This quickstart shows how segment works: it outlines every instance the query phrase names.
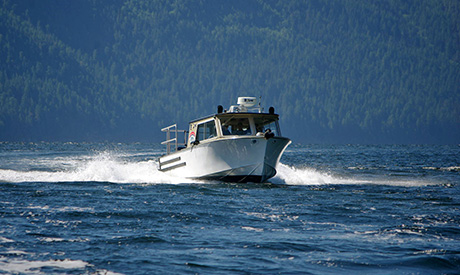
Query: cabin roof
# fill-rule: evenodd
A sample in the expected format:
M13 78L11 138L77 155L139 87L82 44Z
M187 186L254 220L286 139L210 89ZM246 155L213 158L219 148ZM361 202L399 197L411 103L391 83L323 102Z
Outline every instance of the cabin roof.
M188 123L193 123L215 117L219 118L219 119L227 117L263 117L275 119L278 119L279 115L277 114L263 113L243 112L224 112L226 113L221 113L210 115L193 120Z

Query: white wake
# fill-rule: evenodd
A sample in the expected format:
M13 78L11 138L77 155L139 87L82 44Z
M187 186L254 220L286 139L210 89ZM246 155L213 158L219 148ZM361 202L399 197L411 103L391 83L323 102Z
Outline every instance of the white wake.
M345 185L379 185L400 186L411 187L433 185L440 184L424 180L420 180L412 178L404 179L393 179L388 176L374 178L367 178L352 176L354 177L346 177L334 175L326 172L316 170L312 168L297 168L280 163L277 168L277 174L271 181L274 183L292 185L332 185L336 184Z
M123 183L168 183L172 184L187 183L193 182L192 180L184 178L171 177L157 170L158 166L155 160L138 161L134 162L121 160L118 156L108 153L103 153L94 157L84 158L79 160L59 159L49 160L49 166L52 167L60 166L55 162L60 162L61 167L52 171L33 170L25 171L20 171L8 169L0 169L0 182L100 182Z
M64 158L43 159L37 160L31 160L23 166L30 166L32 162L41 164L41 169L30 169L21 171L9 169L0 169L0 182L100 182L123 183L156 184L207 183L204 181L200 181L179 177L173 177L159 171L157 162L153 159L140 161L129 159L136 158L128 155L118 155L115 153L106 152L98 155L75 158L68 157ZM400 186L421 186L437 184L414 179L392 179L388 177L381 176L378 178L364 179L356 177L343 177L310 168L299 168L293 167L280 163L277 168L277 175L268 181L275 184L296 185L319 185L340 184L344 185L355 184L370 184Z

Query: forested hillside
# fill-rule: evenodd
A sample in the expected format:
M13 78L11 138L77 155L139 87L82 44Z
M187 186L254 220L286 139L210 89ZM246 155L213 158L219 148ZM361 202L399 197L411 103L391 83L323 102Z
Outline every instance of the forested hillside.
M48 0L20 0L0 3L0 140L127 141L158 141L163 138L160 128L176 122L184 129L189 120L215 112L216 106L234 104L238 96L261 96L264 106L274 106L281 117L283 134L303 143L327 142L332 143L460 143L460 0L382 0L372 1L350 0L268 1L256 0L146 1Z

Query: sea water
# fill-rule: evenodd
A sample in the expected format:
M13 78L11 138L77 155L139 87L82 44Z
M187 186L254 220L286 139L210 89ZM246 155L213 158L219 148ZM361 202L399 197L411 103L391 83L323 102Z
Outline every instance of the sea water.
M199 181L182 178L173 178L157 171L157 159L165 149L151 144L39 143L7 143L0 143L0 274L285 274L460 274L460 146L420 145L291 145L284 154L275 177L262 184L251 183L247 184Z

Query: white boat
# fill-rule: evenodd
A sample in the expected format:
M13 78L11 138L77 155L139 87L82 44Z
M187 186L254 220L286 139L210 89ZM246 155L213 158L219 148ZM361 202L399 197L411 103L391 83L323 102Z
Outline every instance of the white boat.
M176 123L161 130L166 132L166 141L161 143L167 145L167 153L159 158L159 170L173 176L197 179L214 180L232 182L263 182L276 175L276 167L286 147L291 143L290 139L282 136L279 126L279 115L274 113L274 108L270 107L268 113L264 113L260 103L256 106L256 97L239 97L237 105L231 106L228 111L219 105L217 113L206 117L191 121L188 131L178 130ZM184 134L184 144L178 144L178 137Z

